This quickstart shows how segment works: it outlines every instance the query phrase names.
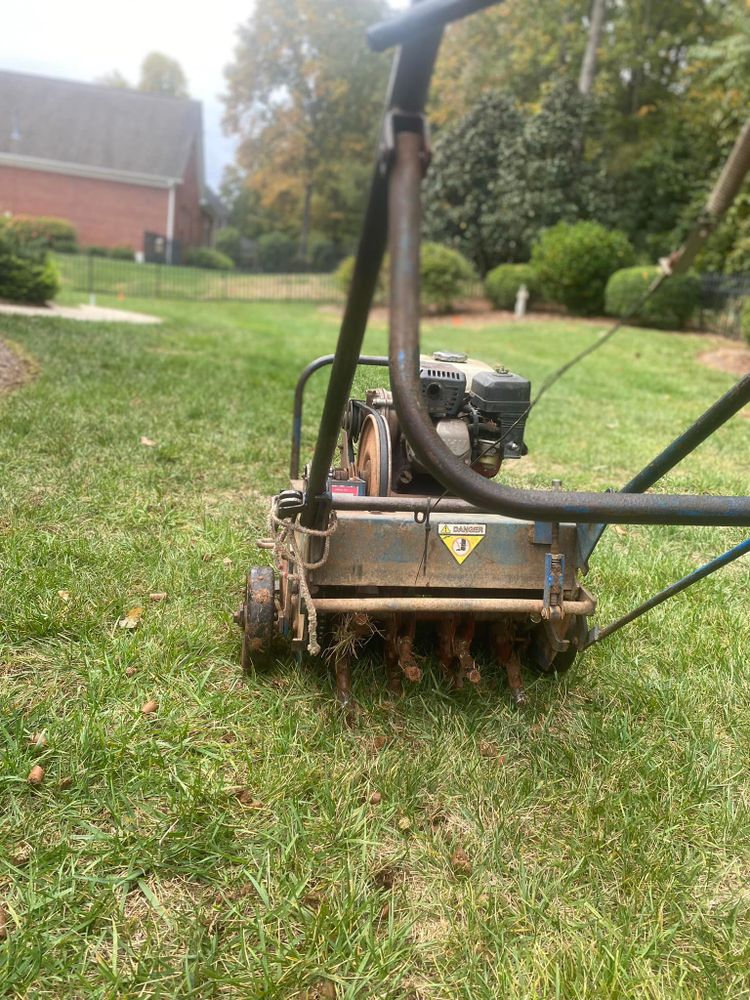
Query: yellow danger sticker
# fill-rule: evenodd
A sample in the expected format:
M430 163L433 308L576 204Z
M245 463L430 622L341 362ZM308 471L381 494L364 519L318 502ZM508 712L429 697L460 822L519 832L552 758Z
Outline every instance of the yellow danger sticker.
M486 533L486 524L459 524L441 523L438 528L438 534L457 562L461 565L471 553L479 544Z

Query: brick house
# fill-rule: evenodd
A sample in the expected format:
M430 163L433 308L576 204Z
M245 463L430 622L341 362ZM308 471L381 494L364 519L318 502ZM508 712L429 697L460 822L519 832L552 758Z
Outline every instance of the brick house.
M193 246L210 245L217 216L216 198L205 187L203 167L202 107L198 101L165 97L135 91L0 70L0 213L63 217L75 225L81 245L128 246L137 251L145 250L145 233L165 238L177 263L180 250Z

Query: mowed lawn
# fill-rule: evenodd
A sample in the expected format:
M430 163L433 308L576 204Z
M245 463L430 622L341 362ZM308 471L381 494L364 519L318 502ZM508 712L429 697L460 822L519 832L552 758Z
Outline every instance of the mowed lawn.
M530 704L514 711L500 670L484 661L482 688L449 695L430 658L422 682L394 704L386 698L382 664L366 655L355 665L359 726L349 731L338 716L326 664L284 661L246 681L238 670L239 634L230 621L248 564L264 559L252 542L264 529L267 494L285 486L292 391L300 367L334 346L337 316L311 306L148 302L141 307L166 317L160 328L3 317L0 335L38 361L38 378L0 402L0 904L6 919L0 949L0 994L13 997L492 998L734 998L750 995L750 694L748 564L740 561L586 654L565 679L528 677ZM734 380L695 361L711 342L694 336L627 330L552 390L528 422L529 457L507 471L512 482L606 488L620 485ZM600 624L745 536L736 530L637 527L608 531L587 584L600 596ZM426 324L425 347L460 347L531 376L536 382L598 334L596 325L559 321L485 326L459 320ZM750 425L746 411L691 457L667 482L672 490L747 493ZM305 443L311 444L325 380L319 373L311 384ZM366 350L383 352L386 332L379 326L367 335ZM144 609L137 629L117 625L136 606ZM35 764L46 770L38 787L26 781Z

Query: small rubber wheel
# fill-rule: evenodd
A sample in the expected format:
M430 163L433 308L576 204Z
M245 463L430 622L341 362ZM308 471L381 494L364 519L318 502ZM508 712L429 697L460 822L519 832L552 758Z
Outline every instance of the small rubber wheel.
M548 640L543 626L537 627L532 634L528 650L528 657L529 663L532 668L545 675L564 674L573 666L581 645L587 633L587 620L585 616L576 616L564 637L570 641L567 650L557 652L553 649Z
M246 598L243 610L242 668L246 672L251 672L255 664L269 652L274 632L275 606L274 597L275 585L273 569L269 567L252 567L247 576Z

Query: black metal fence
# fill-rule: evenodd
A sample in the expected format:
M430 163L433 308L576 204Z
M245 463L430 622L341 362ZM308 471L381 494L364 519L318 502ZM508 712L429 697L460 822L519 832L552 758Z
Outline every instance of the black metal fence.
M71 255L55 254L64 288L91 294L104 294L127 298L161 298L203 300L290 301L332 303L344 302L344 294L334 273L265 274L212 270L108 258L91 255Z
M750 276L742 274L735 275L715 274L701 274L700 282L699 316L695 318L700 328L711 330L726 336L738 338L742 335L742 312L746 301L750 295Z
M81 292L112 295L124 298L161 298L203 300L226 300L343 303L344 294L335 274L322 273L263 274L212 270L82 255L56 254L56 258L64 287ZM750 275L702 274L700 280L699 311L693 322L700 328L736 338L742 336L741 317L744 304L750 297ZM478 281L469 293L469 298L481 298L484 292Z

